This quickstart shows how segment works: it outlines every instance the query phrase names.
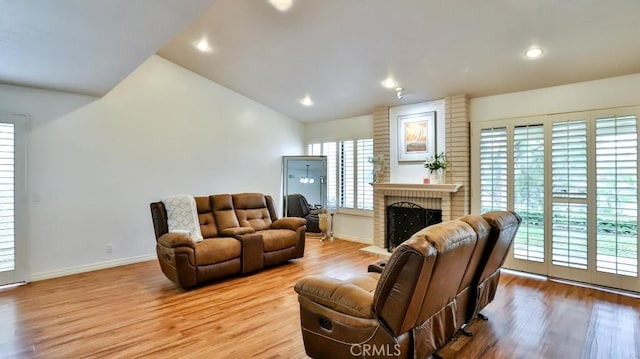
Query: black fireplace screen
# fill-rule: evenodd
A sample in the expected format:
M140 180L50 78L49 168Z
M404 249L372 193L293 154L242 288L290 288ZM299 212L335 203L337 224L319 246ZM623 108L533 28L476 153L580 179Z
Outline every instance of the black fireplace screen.
M414 203L408 202L397 202L386 207L387 232L385 244L389 252L420 230L430 225L442 222L442 211L438 209L426 209Z

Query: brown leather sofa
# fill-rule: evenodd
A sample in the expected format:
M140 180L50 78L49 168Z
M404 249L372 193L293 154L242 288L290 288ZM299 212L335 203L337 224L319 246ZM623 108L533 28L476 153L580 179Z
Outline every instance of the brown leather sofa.
M486 305L494 298L501 266L521 221L520 217L512 212L489 212L482 216L469 216L427 227L412 236L395 250L381 273L370 273L345 281L319 276L306 277L294 285L299 297L302 334L307 354L313 358L425 358L433 354L447 342Z
M305 220L301 218L277 218L272 197L258 193L241 193L195 197L200 227L204 240L195 243L185 234L168 232L166 210L162 202L155 202L150 205L155 230L157 255L163 273L181 288L189 288L201 283L239 273L247 273L303 256L305 245Z

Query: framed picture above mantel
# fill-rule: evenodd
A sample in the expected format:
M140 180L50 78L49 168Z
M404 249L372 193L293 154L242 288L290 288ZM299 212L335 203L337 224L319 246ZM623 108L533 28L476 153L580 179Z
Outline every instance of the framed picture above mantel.
M436 111L401 115L397 117L398 129L398 162L416 162L423 161L435 153L436 145L435 129L436 125Z

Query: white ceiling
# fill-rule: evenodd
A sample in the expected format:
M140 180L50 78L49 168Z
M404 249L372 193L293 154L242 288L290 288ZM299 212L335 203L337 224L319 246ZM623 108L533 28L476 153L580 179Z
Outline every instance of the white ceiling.
M640 72L640 0L634 0L445 0L296 0L287 13L278 12L265 0L219 0L160 51L160 55L293 118L304 121L337 119L370 113L376 105L395 105L442 98L454 94L465 93L473 97L518 91ZM407 95L400 101L395 98L395 92L382 88L380 83L387 75L393 75L405 89ZM523 52L532 45L542 46L546 53L536 61L524 59ZM197 53L192 43L202 37L208 38L214 51L207 54ZM297 101L308 94L316 104L306 109Z
M296 0L288 12L278 12L265 0L134 0L55 0L0 0L0 82L101 96L155 52L174 62L297 120L316 121L345 118L370 113L375 106L413 103L463 93L473 97L518 91L640 72L640 0L488 0ZM394 91L385 89L379 83L390 74L405 88L405 98L397 100ZM533 45L543 46L545 55L534 61L523 58L524 49ZM193 42L204 37L208 39L213 49L210 53L201 53L193 48ZM306 108L297 101L309 94L316 105Z
M96 96L104 95L167 42L177 32L186 26L200 13L213 4L214 0L192 0L188 1L174 0L124 0L0 0L0 83L58 90Z

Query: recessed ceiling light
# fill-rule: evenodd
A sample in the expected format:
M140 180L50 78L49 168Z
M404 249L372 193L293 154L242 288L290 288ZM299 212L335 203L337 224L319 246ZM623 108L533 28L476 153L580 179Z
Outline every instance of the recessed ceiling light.
M308 95L301 99L300 102L301 104L308 107L313 105L314 104L309 95Z
M398 87L398 82L391 77L389 77L382 81L382 86L389 89L393 89L397 87Z
M194 45L199 51L204 52L211 52L212 50L211 46L208 43L206 39L202 39L195 42L194 41Z
M528 58L532 59L540 57L543 53L543 50L540 48L536 47L532 47L525 51L525 56Z
M286 12L293 4L293 0L269 0L269 3L273 6L278 10L282 12Z

